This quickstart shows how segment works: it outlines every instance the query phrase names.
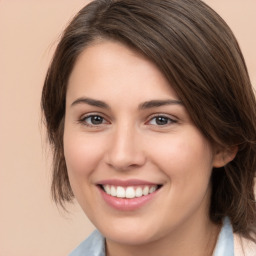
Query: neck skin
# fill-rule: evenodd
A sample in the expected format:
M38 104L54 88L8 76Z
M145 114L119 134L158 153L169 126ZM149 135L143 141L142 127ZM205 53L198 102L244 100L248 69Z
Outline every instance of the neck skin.
M158 240L145 244L134 245L120 244L110 240L106 238L106 255L109 256L156 256L154 255L163 256L169 255L176 256L184 255L197 256L212 256L217 240L221 227L221 226L212 223L207 213L202 216L202 208L192 216L187 219L175 230L164 236ZM204 210L209 209L209 205L207 203L207 207L203 206Z

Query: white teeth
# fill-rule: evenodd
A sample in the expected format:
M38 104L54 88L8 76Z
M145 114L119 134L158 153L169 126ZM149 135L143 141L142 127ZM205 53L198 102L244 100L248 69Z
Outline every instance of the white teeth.
M133 186L126 187L118 186L116 187L112 185L103 185L104 191L109 195L120 198L132 198L145 196L154 192L157 190L157 185L151 186L141 186L131 187Z
M149 194L149 186L145 186L143 189L143 195L145 196Z
M127 187L126 190L126 196L124 197L129 198L134 198L135 196L135 191L133 187Z
M120 198L124 198L126 194L125 188L118 186L116 190L116 196Z
M117 195L116 192L116 188L113 186L111 186L110 192L111 196L116 196Z
M136 197L141 197L143 195L142 188L141 187L137 187L135 193Z
M104 186L104 188L106 192L106 193L110 195L111 193L111 189L109 185L105 185L107 186Z
M157 187L155 185L153 188L152 186L149 190L149 193L154 193L152 192L156 191Z

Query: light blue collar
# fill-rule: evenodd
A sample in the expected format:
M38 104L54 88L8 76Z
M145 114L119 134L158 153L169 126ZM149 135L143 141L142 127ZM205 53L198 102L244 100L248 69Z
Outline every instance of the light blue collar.
M92 234L75 249L69 256L105 256L105 239L101 234L99 231L95 230ZM234 256L234 249L233 232L231 224L228 218L226 217L223 222L223 226L219 235L216 246L214 251L213 256Z
M96 230L84 241L73 251L68 255L71 256L105 256L105 239L98 230Z
M213 256L234 256L234 244L233 231L232 226L228 217L225 217L223 222L223 226L220 233L218 237L217 243L214 251Z

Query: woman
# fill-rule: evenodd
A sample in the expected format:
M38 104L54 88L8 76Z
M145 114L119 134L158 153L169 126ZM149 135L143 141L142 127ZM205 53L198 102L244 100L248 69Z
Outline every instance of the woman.
M256 233L256 216L255 199L253 191L256 162L256 108L255 99L242 54L234 36L224 21L211 9L200 0L150 0L146 1L128 0L98 0L91 3L81 10L66 29L59 43L46 77L42 95L42 105L50 142L54 150L54 164L52 190L54 200L63 206L75 196L83 210L98 229L73 252L71 256L84 255L215 255L256 255L255 237Z

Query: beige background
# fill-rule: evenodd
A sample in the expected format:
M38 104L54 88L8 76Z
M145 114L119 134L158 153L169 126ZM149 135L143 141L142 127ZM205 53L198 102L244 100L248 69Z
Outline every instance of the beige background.
M40 122L40 94L46 69L61 31L74 14L88 1L76 0L0 0L0 256L59 256L66 255L92 231L93 227L86 218L77 205L70 207L70 213L66 213L56 208L50 197L50 153L45 142L45 137ZM233 30L238 39L245 57L253 84L256 85L256 0L207 0L206 2L221 14Z

